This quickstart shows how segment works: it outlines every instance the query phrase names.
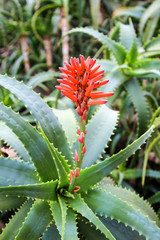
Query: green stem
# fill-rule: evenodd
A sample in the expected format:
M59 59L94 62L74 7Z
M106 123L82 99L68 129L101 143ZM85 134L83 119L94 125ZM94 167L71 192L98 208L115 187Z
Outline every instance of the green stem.
M78 157L79 161L77 162L76 163L75 169L78 168L79 168L79 170L80 172L83 160L83 155L85 154L82 154L82 150L85 143L85 138L83 143L79 143ZM81 118L83 117L80 117L80 133L82 133L83 131L84 135L85 137L85 129L86 121ZM77 177L73 176L72 181L70 185L68 190L70 191L68 192L72 192L75 188L77 180Z

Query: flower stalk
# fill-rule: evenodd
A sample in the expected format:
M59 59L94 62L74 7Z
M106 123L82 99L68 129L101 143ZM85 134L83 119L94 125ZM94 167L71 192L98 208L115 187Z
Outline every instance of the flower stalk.
M81 167L83 163L83 158L86 151L85 139L87 132L85 128L86 124L87 114L90 105L95 105L104 104L108 101L105 99L98 99L100 98L109 97L113 95L113 93L105 93L101 91L95 91L95 89L108 83L108 80L100 81L104 76L104 70L97 71L101 65L94 67L96 60L88 57L85 61L84 56L80 55L80 58L70 58L70 64L64 61L65 68L60 67L61 74L60 74L63 79L58 79L59 85L55 87L60 90L64 96L69 97L74 103L75 101L76 111L80 118L80 127L77 131L78 135L79 146L78 153L75 149L75 171L71 170L70 175L70 181L69 190L72 194L80 189L76 186L77 180L80 174Z

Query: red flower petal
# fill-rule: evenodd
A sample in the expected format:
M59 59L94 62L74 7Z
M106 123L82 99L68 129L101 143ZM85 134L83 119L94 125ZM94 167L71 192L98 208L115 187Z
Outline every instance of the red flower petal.
M88 105L98 105L107 103L107 100L92 100L94 101L90 101L89 100Z
M72 101L77 102L77 98L73 95L65 90L62 90L62 94L71 99Z

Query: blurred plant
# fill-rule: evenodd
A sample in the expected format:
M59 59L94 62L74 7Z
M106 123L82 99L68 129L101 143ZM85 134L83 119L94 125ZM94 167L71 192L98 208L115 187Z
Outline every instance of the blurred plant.
M78 139L76 134L77 124L72 110L52 111L44 101L31 89L21 82L9 77L0 75L0 85L12 92L19 98L32 114L36 121L37 129L32 126L19 115L2 103L0 105L0 117L5 131L0 131L0 136L8 145L12 147L19 157L16 159L0 157L0 173L1 177L0 188L0 211L19 208L18 210L3 230L1 236L1 240L12 239L45 239L83 239L83 237L90 239L122 239L120 228L124 230L123 235L127 239L143 239L136 231L148 238L158 240L160 232L158 218L151 207L134 193L124 189L114 186L112 182L105 178L109 173L130 156L143 144L150 135L154 127L152 127L140 137L130 145L116 154L100 163L97 162L113 132L117 121L117 111L110 110L106 105L100 106L86 126L87 134L84 128L80 127L80 135ZM101 73L92 72L98 69L96 68L89 70L95 61L90 59L86 60L81 56L81 63L76 59L71 60L72 65L66 64L68 70L63 68L63 72L65 71L64 81L67 76L67 86L72 86L75 92L78 86L85 89L87 95L93 97L106 95L102 93L91 92L91 86L103 85L106 81L100 82ZM65 88L65 92L80 106L80 110L84 112L83 103L76 93L71 94L61 82L61 87ZM79 176L77 169L75 173L75 164L82 163L82 169ZM75 159L72 158L72 152L74 153L78 143L79 141L79 155L75 154ZM72 186L73 177L77 178L76 187ZM80 119L86 117L85 114L77 110L80 115ZM85 144L84 146L83 135L85 135ZM110 219L117 219L119 222L116 222ZM81 75L83 69L87 71ZM90 102L95 104L96 99ZM85 150L85 145L87 150L83 157ZM131 228L137 230L132 232ZM99 99L100 103L105 103ZM132 228L126 227L127 224ZM90 100L86 102L89 105ZM78 79L79 74L82 76Z

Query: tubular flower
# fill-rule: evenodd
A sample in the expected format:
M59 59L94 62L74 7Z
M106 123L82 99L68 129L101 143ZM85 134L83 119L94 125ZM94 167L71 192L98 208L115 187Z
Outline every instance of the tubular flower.
M66 62L64 62L66 68L62 68L62 67L59 68L62 73L59 75L61 75L63 79L58 79L58 82L61 84L55 87L60 90L62 94L74 101L76 105L76 110L80 117L81 115L84 121L85 120L87 116L87 112L89 108L89 105L95 105L104 104L108 101L104 99L95 100L91 100L89 99L94 99L112 96L114 94L112 93L105 93L101 91L93 91L97 88L108 83L108 80L99 81L104 77L104 71L97 71L100 67L100 65L93 68L96 62L96 60L89 57L88 57L85 61L84 56L80 55L80 59L78 58L70 58L70 64Z

